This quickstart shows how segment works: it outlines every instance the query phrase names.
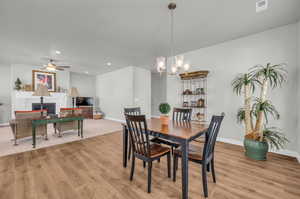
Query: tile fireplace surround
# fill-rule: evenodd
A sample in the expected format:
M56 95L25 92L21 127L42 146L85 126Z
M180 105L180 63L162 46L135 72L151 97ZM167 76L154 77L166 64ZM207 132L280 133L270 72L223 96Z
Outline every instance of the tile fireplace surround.
M40 97L38 96L32 96L33 92L15 91L13 91L11 96L12 102L12 118L14 118L14 112L17 111L28 111L32 110L32 104L35 103L40 103ZM44 97L44 103L55 103L56 105L56 115L60 109L60 108L64 108L68 107L68 97L66 93L56 93L52 92L50 97Z

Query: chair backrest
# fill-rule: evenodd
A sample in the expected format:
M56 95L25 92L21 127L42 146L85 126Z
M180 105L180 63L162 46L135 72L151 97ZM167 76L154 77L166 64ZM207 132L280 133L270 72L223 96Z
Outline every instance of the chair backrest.
M211 120L209 127L206 133L207 135L207 137L204 145L203 156L202 156L204 161L205 160L209 161L213 157L214 149L216 141L222 121L225 115L226 114L222 113L221 116L218 116L214 115Z
M67 115L77 115L82 114L82 109L80 108L62 108L61 107L60 112Z
M125 114L128 131L129 131L130 139L132 146L133 152L147 157L150 157L150 148L149 135L147 129L147 125L145 117L145 115L131 115Z
M192 109L184 108L175 108L173 109L173 113L172 120L175 121L191 121L191 117Z
M133 108L124 108L124 114L131 115L141 115L141 108L139 107L135 107Z
M40 118L42 116L47 116L47 110L43 109L45 110L41 110L25 111L15 111L15 118L18 119L33 119Z

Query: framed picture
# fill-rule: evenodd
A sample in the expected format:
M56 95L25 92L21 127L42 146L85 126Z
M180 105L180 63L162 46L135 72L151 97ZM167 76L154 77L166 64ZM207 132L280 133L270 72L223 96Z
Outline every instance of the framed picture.
M56 73L42 71L34 70L32 72L32 78L33 92L36 89L38 84L42 84L46 86L47 87L49 92L55 92L56 90Z

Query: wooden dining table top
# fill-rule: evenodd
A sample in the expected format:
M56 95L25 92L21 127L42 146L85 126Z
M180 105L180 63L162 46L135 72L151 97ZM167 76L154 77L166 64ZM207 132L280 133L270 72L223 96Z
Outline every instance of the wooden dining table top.
M162 134L166 134L166 135L183 139L189 139L193 137L201 132L205 132L208 128L208 125L205 123L193 122L178 122L170 120L168 125L162 125L161 120L157 118L152 118L147 120L147 127L149 131L158 132Z

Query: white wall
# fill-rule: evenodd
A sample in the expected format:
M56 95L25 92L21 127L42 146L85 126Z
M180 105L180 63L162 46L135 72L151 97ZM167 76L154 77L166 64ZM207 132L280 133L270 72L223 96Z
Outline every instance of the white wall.
M96 76L96 94L99 101L101 110L105 113L106 117L114 119L123 120L123 108L127 106L133 106L133 76L134 75L133 71L133 67L129 67L121 69L115 71Z
M103 111L108 119L124 120L123 111L124 107L140 106L143 114L150 116L151 112L151 81L150 72L144 69L140 69L135 67L127 67L100 75L96 76L96 94L99 101L101 110Z
M71 72L70 75L70 89L71 87L75 87L77 88L80 95L80 96L87 97L95 97L96 95L96 76L92 75L77 73Z
M297 112L294 107L298 102L296 94L297 87L296 83L297 79L297 41L297 28L296 24L281 27L257 34L223 43L194 51L188 52L184 54L186 60L190 61L192 71L203 70L209 70L210 74L208 80L208 109L209 119L212 114L219 114L224 111L226 115L220 133L220 137L225 138L238 140L242 141L244 134L243 126L236 123L236 113L238 108L242 106L242 98L235 95L232 90L231 83L234 77L239 73L245 72L251 67L257 64L265 64L269 62L276 64L286 62L288 65L287 69L289 73L288 81L282 89L277 89L272 92L272 100L278 110L281 114L281 120L271 123L282 129L291 142L290 142L287 149L296 151L297 143L296 139L297 135ZM167 79L167 101L173 106L181 106L180 98L180 82L178 77L169 77Z
M142 113L145 114L147 118L150 118L151 114L151 72L148 70L141 68L133 67L134 73L133 85L134 87L134 106L139 107L141 107Z
M157 73L151 73L151 112L152 116L159 116L160 114L158 107L159 107L159 104L167 101L166 87L166 75L165 73L161 74Z
M2 104L4 105L0 106L0 124L8 122L10 118L11 102L10 92L11 90L11 70L10 66L4 65L0 65L0 103L4 103Z

